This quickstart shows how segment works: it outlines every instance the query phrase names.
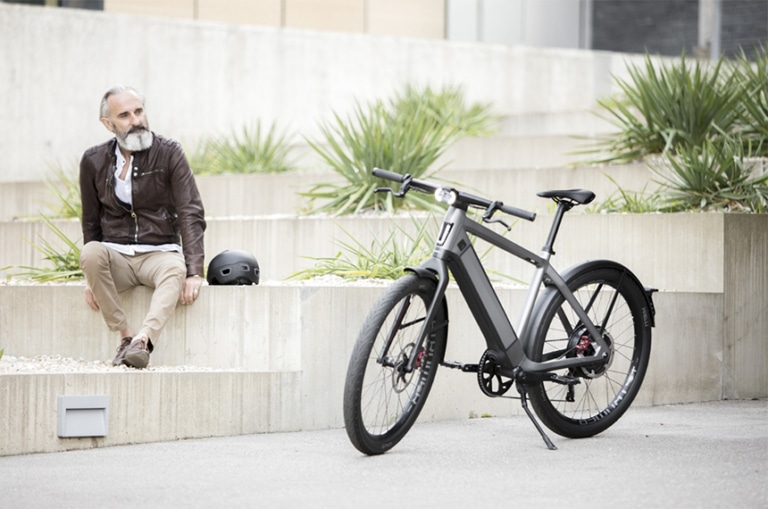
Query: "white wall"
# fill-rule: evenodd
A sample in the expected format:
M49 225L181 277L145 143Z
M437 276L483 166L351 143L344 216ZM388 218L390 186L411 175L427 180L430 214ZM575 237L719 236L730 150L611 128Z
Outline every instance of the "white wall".
M625 55L571 50L551 50L472 43L296 30L157 18L70 9L53 9L0 3L0 181L37 180L49 175L48 162L65 166L76 165L83 150L110 137L98 120L98 103L103 92L114 83L124 82L135 86L146 95L150 125L154 130L182 141L189 147L202 136L226 132L258 119L277 124L299 134L314 137L318 132L318 122L329 119L332 111L344 113L357 101L386 96L404 84L462 84L469 100L490 102L499 114L537 117L529 134L548 134L548 123L563 125L572 132L583 132L585 127L571 124L563 114L592 109L596 98L612 90L611 73L623 74Z

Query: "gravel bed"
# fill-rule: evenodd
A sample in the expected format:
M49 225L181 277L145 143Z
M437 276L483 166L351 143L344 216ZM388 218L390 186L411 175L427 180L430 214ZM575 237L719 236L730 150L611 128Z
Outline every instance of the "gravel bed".
M112 366L111 361L95 360L89 361L55 355L51 356L19 357L4 355L0 359L0 374L76 373L137 372L138 370L123 365L119 366ZM199 372L246 371L242 369L225 369L195 366L154 366L150 364L148 368L139 371L154 372Z

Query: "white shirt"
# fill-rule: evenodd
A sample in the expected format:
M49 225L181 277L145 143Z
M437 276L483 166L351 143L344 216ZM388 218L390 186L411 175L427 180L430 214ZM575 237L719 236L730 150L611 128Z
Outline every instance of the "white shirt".
M126 159L123 155L117 143L115 150L116 158L116 166L114 174L115 192L120 200L132 206L132 172L130 167L133 165L133 156L132 154L129 162L129 167L124 179L119 178L122 170L126 163ZM136 244L126 245L107 242L103 242L104 245L122 254L133 256L139 253L144 253L156 251L174 251L182 253L181 246L175 243L169 244L156 245Z

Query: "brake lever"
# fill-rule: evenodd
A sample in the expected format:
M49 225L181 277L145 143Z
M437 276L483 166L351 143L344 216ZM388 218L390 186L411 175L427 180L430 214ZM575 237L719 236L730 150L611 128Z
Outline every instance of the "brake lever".
M484 222L490 224L495 223L499 223L505 227L509 231L511 231L511 226L502 219L492 219L493 214L503 206L503 203L499 201L494 201L487 208L485 213L482 218Z
M405 196L410 189L412 177L410 175L406 175L399 189L396 193L395 190L390 187L382 187L374 189L374 193L387 192L391 192L395 198L401 198Z

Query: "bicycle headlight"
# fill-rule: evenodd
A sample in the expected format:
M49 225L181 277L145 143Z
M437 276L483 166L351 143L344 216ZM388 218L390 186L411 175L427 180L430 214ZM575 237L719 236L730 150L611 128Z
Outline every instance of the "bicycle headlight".
M456 201L457 197L455 190L448 188L439 188L434 192L435 199L439 202L445 203L449 205L453 205Z

